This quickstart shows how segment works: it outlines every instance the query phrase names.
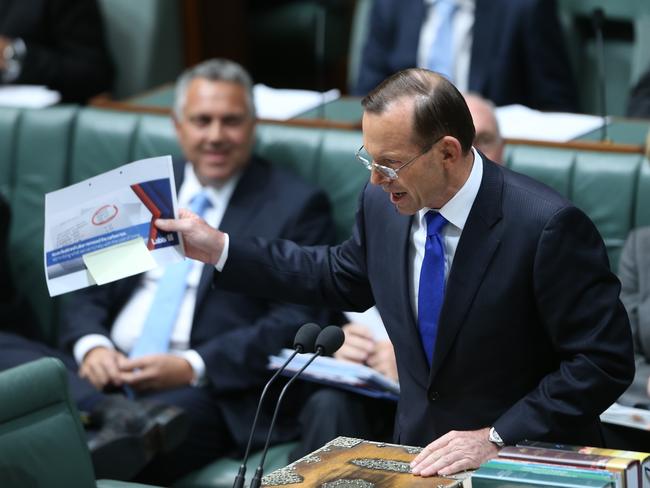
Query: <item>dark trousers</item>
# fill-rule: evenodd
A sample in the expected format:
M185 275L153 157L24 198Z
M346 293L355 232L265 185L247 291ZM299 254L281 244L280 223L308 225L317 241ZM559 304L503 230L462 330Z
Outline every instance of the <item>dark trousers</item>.
M392 401L367 397L359 394L332 388L323 388L316 391L308 400L302 410L299 419L301 430L301 438L300 443L290 455L292 461L300 458L316 450L334 438L340 436L345 436L384 442L392 441L396 403Z

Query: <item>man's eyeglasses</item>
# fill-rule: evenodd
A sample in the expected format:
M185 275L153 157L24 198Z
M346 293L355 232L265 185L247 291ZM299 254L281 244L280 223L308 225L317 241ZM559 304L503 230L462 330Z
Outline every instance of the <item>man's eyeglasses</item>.
M375 163L365 149L363 145L358 149L355 155L356 159L365 167L370 171L374 169L390 180L396 180L398 177L398 172L431 150L436 143L441 140L443 136L441 136L430 144L425 150L404 163L400 164L400 161L393 161L393 164L400 165L396 168L393 168Z

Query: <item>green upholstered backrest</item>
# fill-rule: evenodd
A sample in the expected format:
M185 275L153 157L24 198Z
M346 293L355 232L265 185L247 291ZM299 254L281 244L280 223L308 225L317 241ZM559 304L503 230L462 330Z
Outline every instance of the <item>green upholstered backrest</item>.
M315 183L326 191L332 204L333 216L336 227L337 240L342 241L350 236L353 226L360 193L368 181L370 173L355 159L355 152L362 144L362 134L358 131L330 130L323 133L323 140L321 145L317 177Z
M337 238L340 242L349 236L353 225L359 193L368 179L368 171L355 161L354 154L361 143L361 132L330 129L317 129L302 127L285 126L277 124L260 124L257 128L257 140L255 151L275 164L284 167L301 176L304 180L322 188L328 196L332 206Z
M78 413L69 398L65 366L55 358L43 358L0 373L0 470L0 485L4 488L59 487L94 487L95 483L92 465Z
M112 92L114 98L121 99L141 93L152 88L174 80L183 69L183 47L181 3L175 0L98 0L103 19L108 47L117 71Z
M637 155L583 152L576 155L572 201L589 215L600 232L607 246L609 255L613 263L618 263L618 258L627 234L632 226L633 214L635 205L637 172L641 158Z
M254 149L256 153L274 163L299 175L306 181L312 181L316 178L319 153L322 137L321 131L311 129L303 127L287 126L276 124L258 124L256 128L256 144Z
M573 152L560 149L545 148L529 146L514 146L509 152L507 160L510 168L514 170L532 177L544 183L557 191L561 194L570 198L572 179L573 165L575 156Z
M43 255L44 194L67 185L69 172L69 149L74 129L78 108L73 106L62 106L41 110L26 110L22 113L16 133L13 165L15 177L11 200L12 220L9 239L10 265L17 288L24 291L32 306L40 323L45 338L51 341L55 334L56 301L49 297L44 277Z
M552 187L571 200L591 218L604 239L608 252L612 269L616 271L621 249L629 230L640 225L650 225L650 169L647 161L639 154L626 154L607 152L592 152L534 146L517 145L509 149L507 163L510 168L530 176Z
M182 152L177 140L174 128L170 117L145 114L141 116L132 146L131 160L136 160L169 154L175 157L182 157Z
M71 156L71 182L77 182L91 177L123 164L130 162L131 149L139 119L139 114L87 108L78 115Z

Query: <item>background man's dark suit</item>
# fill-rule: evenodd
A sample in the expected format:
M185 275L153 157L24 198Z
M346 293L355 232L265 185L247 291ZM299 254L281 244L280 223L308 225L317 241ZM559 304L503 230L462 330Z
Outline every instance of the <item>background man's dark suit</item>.
M469 90L479 93L499 106L516 103L543 110L577 111L577 93L556 13L555 0L476 0L475 17L469 74ZM365 95L387 77L400 70L417 66L416 60L422 24L427 15L423 0L375 0L371 14L367 41L363 51L359 77L354 94Z
M353 236L339 247L302 248L278 240L266 248L249 239L231 237L228 261L214 279L217 286L308 303L322 302L345 309L363 310L376 302L396 352L401 394L396 421L395 441L423 446L451 430L470 430L493 426L507 444L527 438L596 446L602 443L598 414L613 402L631 381L634 365L629 325L625 311L618 298L620 284L610 271L602 239L587 217L553 190L486 160L481 185L460 239L448 279L431 371L427 365L409 297L409 232L412 219L397 213L380 187L368 186L362 195Z
M211 288L212 267L202 270L189 346L204 359L209 385L203 388L187 387L154 393L150 396L167 404L178 405L187 409L194 423L187 445L180 446L159 470L174 462L188 469L206 463L226 451L245 447L261 387L269 376L266 368L268 355L290 345L297 330L303 323L321 319L320 312L307 307L263 300ZM255 157L245 169L226 210L221 225L234 235L294 239L304 244L331 242L333 231L328 202L324 194L301 182L297 178ZM95 333L107 335L115 318L132 294L142 276L137 276L100 287L92 287L72 295L72 300L64 310L61 334L62 345L68 349L82 336ZM274 432L275 441L285 440L297 434L293 415L282 416ZM273 406L269 404L260 419L254 446L260 447L263 443ZM176 183L182 181L184 163L175 162ZM296 405L300 402L285 401L286 406Z
M45 85L60 92L64 102L84 102L91 96L110 89L112 82L113 68L106 46L102 21L96 0L0 0L0 35L11 38L20 37L26 43L27 54L23 62L21 74L13 83Z

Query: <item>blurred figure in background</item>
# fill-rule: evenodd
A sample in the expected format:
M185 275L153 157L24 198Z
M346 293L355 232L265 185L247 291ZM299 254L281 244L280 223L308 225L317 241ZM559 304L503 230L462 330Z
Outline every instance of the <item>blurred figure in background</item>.
M4 84L21 84L44 85L61 93L63 102L84 103L91 97L112 88L113 68L106 46L101 15L96 0L0 0L0 81Z
M367 39L363 50L359 75L354 94L365 95L386 77L402 69L413 67L424 67L443 74L462 91L474 91L494 102L497 106L518 103L535 109L574 112L578 110L577 91L556 10L556 0L375 0L371 12Z
M490 159L495 162L503 164L504 141L500 133L498 122L496 118L494 104L488 100L475 93L464 93L464 97L470 111L475 127L476 133L473 145L486 155Z

